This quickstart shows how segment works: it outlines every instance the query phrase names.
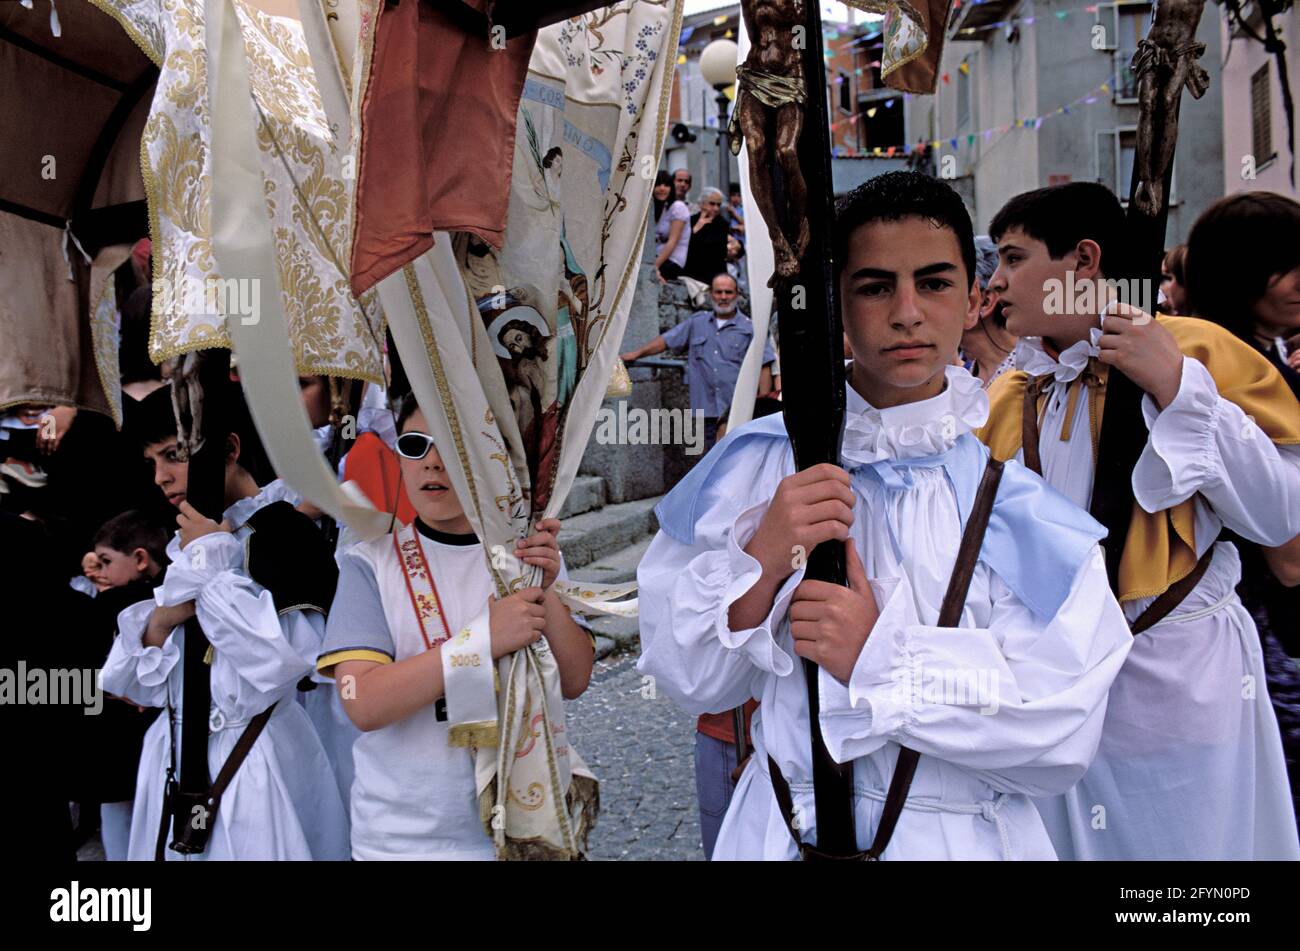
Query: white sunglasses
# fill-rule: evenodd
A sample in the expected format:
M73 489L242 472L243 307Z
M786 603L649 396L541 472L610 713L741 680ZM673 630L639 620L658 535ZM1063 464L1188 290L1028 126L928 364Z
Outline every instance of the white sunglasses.
M421 460L435 444L432 437L427 434L415 431L410 431L400 435L396 441L395 445L397 453L402 457L411 460Z

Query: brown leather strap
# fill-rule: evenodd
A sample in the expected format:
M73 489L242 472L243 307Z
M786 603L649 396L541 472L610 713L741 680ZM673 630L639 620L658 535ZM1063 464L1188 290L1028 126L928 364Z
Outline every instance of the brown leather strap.
M1191 573L1169 587L1150 604L1134 621L1131 626L1131 632L1135 636L1145 631L1163 619L1189 595L1206 571L1212 558L1214 547L1212 544L1198 561Z
M215 781L209 789L206 802L207 813L204 819L209 829L213 826L224 792L251 750L272 715L277 704L273 704L256 716L246 725L235 746L225 761ZM164 796L161 824L155 851L155 861L163 861L168 826L173 810L172 793L176 790L173 771L169 769L167 785Z
M910 790L920 753L902 746L890 782L880 820L870 849L845 856L826 854L804 843L793 821L794 809L790 788L774 759L768 755L769 774L781 814L804 860L878 860L888 846ZM978 488L975 500L962 537L953 571L941 608L937 627L958 627L1003 470L1003 463L990 457Z
M248 723L222 767L209 792L210 823L214 818L222 796L268 722L277 704L273 704L256 716Z
M941 606L937 626L948 628L958 627L1003 470L1003 463L990 458L982 477L960 545L948 588ZM867 854L868 860L878 860L890 841L909 792L920 754L910 748L901 747L875 837Z
M1026 382L1022 410L1022 453L1024 466L1042 477L1042 467L1039 449L1040 437L1038 414L1038 398L1050 383L1053 378L1048 374L1030 379Z

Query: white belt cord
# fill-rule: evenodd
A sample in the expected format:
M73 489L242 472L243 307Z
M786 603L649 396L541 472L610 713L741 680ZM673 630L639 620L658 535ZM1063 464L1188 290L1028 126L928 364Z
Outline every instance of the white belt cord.
M998 793L993 799L962 803L943 800L925 796L909 796L904 802L902 809L931 814L942 813L976 816L993 823L998 833L1003 861L1011 861L1011 848L1009 832L1002 814L1002 809L1010 797L1005 793ZM887 799L886 791L854 785L854 795L882 803ZM789 783L792 793L812 794L812 783ZM757 750L753 758L757 768L771 779L766 770L766 755L760 755Z
M1235 589L1230 589L1218 601L1213 604L1203 608L1183 613L1172 613L1147 629L1147 633L1163 625L1199 619L1215 613L1229 604L1235 595Z
M994 799L968 803L958 803L921 796L909 796L904 803L903 808L925 813L943 813L978 816L994 824L998 832L1003 860L1011 860L1011 850L1009 833L1001 812L1009 797L1007 793L998 793ZM855 787L855 793L871 800L883 803L886 799L886 793L878 790Z

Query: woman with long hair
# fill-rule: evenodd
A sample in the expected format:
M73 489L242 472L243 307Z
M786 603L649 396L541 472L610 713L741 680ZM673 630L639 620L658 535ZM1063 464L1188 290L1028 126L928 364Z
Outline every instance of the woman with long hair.
M1300 203L1280 194L1260 191L1234 194L1211 205L1194 224L1186 245L1185 282L1189 312L1224 326L1262 353L1300 397ZM1295 619L1300 613L1300 536L1280 548L1270 549L1233 537L1242 559L1242 581L1237 590L1260 631L1268 690L1279 723L1295 807L1300 816L1300 676L1290 658L1300 652Z
M655 222L656 252L655 266L661 281L673 280L680 275L685 265L690 239L688 224L690 219L689 209L685 203L674 198L673 179L667 171L661 170L657 173L653 190Z

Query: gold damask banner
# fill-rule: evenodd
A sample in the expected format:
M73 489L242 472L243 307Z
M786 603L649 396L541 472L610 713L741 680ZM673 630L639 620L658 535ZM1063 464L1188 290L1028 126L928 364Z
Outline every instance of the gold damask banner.
M328 121L301 22L291 17L266 13L255 4L233 0L248 64L266 211L272 226L282 305L297 372L365 379L382 384L382 316L371 294L359 300L351 295L347 270L352 180L346 161L348 143ZM90 0L96 6L113 16L161 71L143 138L142 159L153 241L154 310L149 354L156 362L184 352L230 344L227 319L255 320L264 289L218 271L212 245L212 136L204 0Z

